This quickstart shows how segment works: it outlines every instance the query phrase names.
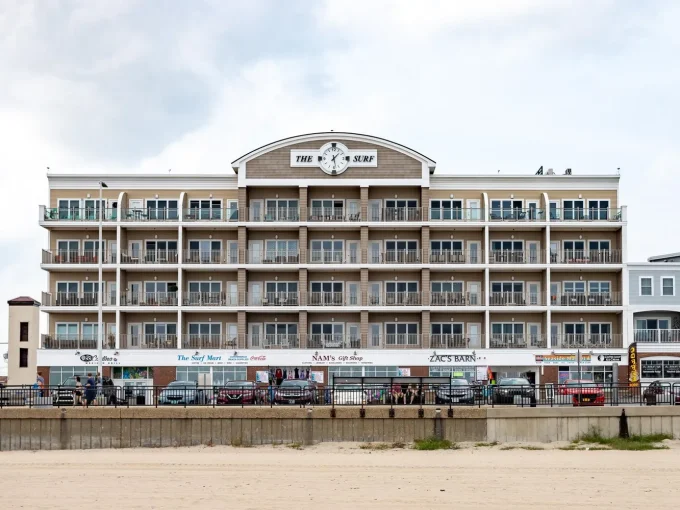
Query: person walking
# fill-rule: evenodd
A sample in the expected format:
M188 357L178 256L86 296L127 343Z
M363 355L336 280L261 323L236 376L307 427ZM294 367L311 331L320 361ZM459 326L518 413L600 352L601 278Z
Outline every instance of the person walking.
M95 378L92 375L92 373L88 373L88 378L85 387L85 404L87 408L94 403L96 399L96 393L97 391Z
M38 387L40 396L43 397L45 396L44 389L45 384L44 379L43 375L42 377L42 372L38 371L40 372L37 372L36 383Z
M76 380L74 396L74 406L79 405L80 405L84 406L83 395L83 387L80 376L76 376Z

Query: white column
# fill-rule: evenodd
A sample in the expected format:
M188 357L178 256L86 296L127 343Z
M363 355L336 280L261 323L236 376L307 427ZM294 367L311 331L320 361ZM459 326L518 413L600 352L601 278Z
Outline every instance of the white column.
M181 224L178 228L178 270L177 274L178 276L177 280L178 296L177 329L178 340L177 341L177 348L182 348L182 336L183 332L182 321L182 307L184 289L183 282L183 264L182 260L183 252L183 228Z
M546 348L552 348L551 329L551 325L552 321L551 316L551 265L550 254L551 232L551 228L548 224L546 227L546 236L545 234L546 243L544 251L546 255L546 261L547 265L546 274L546 283L544 291L545 293L547 309L546 316Z
M116 228L116 247L117 245L115 265L116 263L116 291L115 298L116 320L116 324L115 343L116 349L120 349L120 338L121 314L120 310L121 300L120 298L121 294L121 267L120 269L122 245L121 247L122 232L122 228L119 224ZM120 201L119 202L119 220L121 212Z

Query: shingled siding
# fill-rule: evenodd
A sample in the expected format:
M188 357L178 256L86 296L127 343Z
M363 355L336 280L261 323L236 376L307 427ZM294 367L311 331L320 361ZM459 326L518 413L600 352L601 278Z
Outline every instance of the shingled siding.
M376 149L378 156L378 168L350 167L343 173L333 177L317 167L290 167L290 149L302 149L317 150L324 144L331 140L324 141L306 142L292 145L269 152L246 163L246 177L250 179L265 179L269 178L290 179L310 178L315 179L379 179L412 178L416 179L422 177L422 163L419 161L399 152L372 144L336 139L351 150L358 149Z

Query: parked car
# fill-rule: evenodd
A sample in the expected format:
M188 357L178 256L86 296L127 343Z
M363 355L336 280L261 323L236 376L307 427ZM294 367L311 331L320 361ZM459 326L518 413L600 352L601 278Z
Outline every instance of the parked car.
M357 384L341 384L333 387L332 396L332 403L335 405L366 405L368 401L368 391Z
M495 404L513 404L517 395L523 399L529 399L531 405L535 406L536 402L534 387L526 378L504 378L499 380L498 384L492 387L492 402Z
M450 384L443 384L438 387L435 392L435 404L474 404L474 392L468 381L465 379L451 379Z
M566 380L563 384L559 385L557 391L558 395L570 398L573 406L603 406L605 403L605 393L603 387L592 381L586 380Z
M70 376L57 386L57 388L52 391L53 405L65 406L74 405L76 386L76 376ZM108 377L102 377L102 391L107 397L111 394L116 392L116 389L113 385L113 381ZM85 387L88 377L82 375L80 376L82 387L83 385L82 391L84 392L86 388Z
M158 400L158 405L199 405L206 404L208 400L206 393L203 388L199 388L197 383L192 381L173 381L159 393Z
M251 381L229 381L222 387L217 390L215 401L217 405L243 404L247 405L260 404L266 399L262 389L258 388L256 383Z
M653 382L643 390L643 398L646 405L655 405L658 403L674 405L680 405L680 386L673 384L663 382L658 380Z
M274 405L296 404L299 405L316 404L318 399L317 390L315 383L305 380L284 380L280 386L276 390L274 396Z

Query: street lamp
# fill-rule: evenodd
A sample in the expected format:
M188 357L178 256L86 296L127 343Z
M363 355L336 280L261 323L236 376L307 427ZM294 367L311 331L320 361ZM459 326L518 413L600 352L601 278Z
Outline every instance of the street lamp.
M103 372L102 368L103 346L103 271L103 216L105 213L105 208L102 207L103 195L103 188L108 188L107 184L103 181L99 181L99 202L98 206L99 214L98 267L98 292L99 296L98 303L98 372L103 384ZM96 387L100 383L95 381Z

